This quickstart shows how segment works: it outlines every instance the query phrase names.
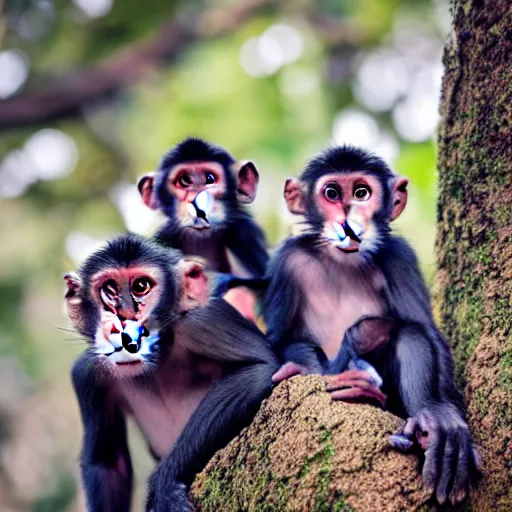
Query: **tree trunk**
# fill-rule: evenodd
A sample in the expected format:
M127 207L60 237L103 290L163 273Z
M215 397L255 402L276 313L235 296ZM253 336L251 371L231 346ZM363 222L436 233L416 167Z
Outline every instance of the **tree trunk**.
M444 332L454 350L459 384L464 387L470 425L481 450L483 461L484 479L473 495L473 511L512 510L512 217L512 139L511 132L512 88L512 8L510 0L453 0L453 30L444 55L445 72L442 99L442 122L439 138L439 174L440 186L437 241L439 296L438 304Z

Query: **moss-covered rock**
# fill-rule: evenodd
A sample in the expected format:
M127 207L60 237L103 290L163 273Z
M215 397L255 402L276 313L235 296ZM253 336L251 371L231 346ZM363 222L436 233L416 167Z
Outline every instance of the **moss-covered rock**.
M263 404L253 423L224 449L217 453L193 484L192 493L197 509L204 512L235 511L376 511L380 512L430 510L426 505L427 497L423 489L416 456L399 453L388 448L387 437L399 428L403 420L374 407L333 402L327 392L322 377L293 377L280 384Z

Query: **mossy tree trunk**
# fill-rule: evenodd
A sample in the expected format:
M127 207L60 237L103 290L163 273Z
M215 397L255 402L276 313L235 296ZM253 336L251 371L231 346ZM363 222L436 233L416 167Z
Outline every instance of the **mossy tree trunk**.
M442 122L439 138L439 172L440 186L437 244L439 276L439 305L443 329L455 353L459 383L464 386L470 424L481 449L485 478L473 496L473 511L512 510L512 184L512 6L509 0L452 0L453 30L445 50L445 71L442 100Z

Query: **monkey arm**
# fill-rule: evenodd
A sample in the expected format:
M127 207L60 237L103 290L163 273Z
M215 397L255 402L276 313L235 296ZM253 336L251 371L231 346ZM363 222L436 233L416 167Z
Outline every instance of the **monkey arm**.
M232 306L222 299L211 299L207 305L188 312L179 322L176 327L176 333L183 341L190 352L212 359L221 363L261 363L271 361L277 363L277 359L264 334L255 326L244 317Z
M423 468L423 479L426 487L436 494L437 500L442 504L448 499L453 503L462 501L467 493L470 483L479 476L479 461L466 420L463 399L454 382L454 365L449 347L436 326L432 315L428 292L420 272L414 252L404 240L392 236L387 248L378 255L378 263L385 276L387 283L385 294L393 316L401 319L403 323L393 342L389 363L394 368L390 372L404 409L409 418L397 436L392 436L391 443L398 448L407 448L415 442L425 450L425 460Z
M301 321L299 317L302 306L301 302L302 292L298 283L287 267L288 258L299 246L297 240L291 239L284 243L271 260L267 273L268 285L264 298L263 305L264 318L267 328L267 337L282 363L292 362L304 368L307 373L324 373L323 363L326 359L322 351L301 327Z
M421 345L431 358L431 363L422 370L421 375L426 374L430 380L428 387L428 403L435 401L447 401L454 404L463 414L465 409L461 393L456 388L454 380L454 365L449 346L444 339L434 321L431 309L429 294L420 271L417 260L413 250L405 240L397 237L391 237L384 250L380 251L376 259L386 279L387 287L384 293L390 310L390 316L400 319L407 330L415 332L416 339L423 339ZM426 403L411 404L406 405L407 414L411 414ZM409 381L409 386L416 388L415 379Z
M80 458L82 478L89 512L129 512L132 492L132 467L127 443L125 417L119 407L109 398L111 394L106 381L99 377L92 352L85 352L76 361L72 370L72 381L80 407L84 431L83 444Z
M211 330L193 322L187 324L187 328L203 330L202 336L193 339L200 344L201 354L221 360L236 361L244 364L234 366L235 370L222 377L204 398L184 429L171 452L160 464L149 480L148 496L146 509L155 512L187 512L191 510L187 497L187 489L196 474L201 471L215 452L222 448L246 426L250 423L259 408L262 400L270 395L273 385L271 378L279 365L261 333L255 334L251 324L245 320L233 326L231 321L219 316L222 306L219 301L218 307L209 311L201 318L213 325ZM229 334L226 329L219 331L219 324L228 324L234 335ZM214 348L205 352L204 342ZM226 304L225 312L233 309ZM208 341L207 336L212 336Z
M425 461L423 467L423 478L426 488L435 494L438 501L442 504L448 499L453 503L461 502L467 494L469 486L479 475L479 460L463 410L459 404L459 397L453 397L452 393L458 393L454 385L452 372L444 374L452 359L443 362L438 346L419 325L408 324L400 329L390 361L395 368L395 383L409 418L398 434L390 438L391 444L400 449L408 449L410 446L403 442L409 440L411 446L415 443L425 450Z

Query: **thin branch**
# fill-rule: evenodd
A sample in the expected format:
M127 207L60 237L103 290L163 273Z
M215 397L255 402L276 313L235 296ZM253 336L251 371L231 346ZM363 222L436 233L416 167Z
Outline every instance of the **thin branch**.
M9 99L0 102L0 131L52 122L60 119L77 116L82 113L83 107L139 80L150 70L155 68L163 62L171 60L182 52L193 41L220 36L235 30L260 8L274 2L271 0L248 0L227 8L206 11L186 21L174 19L166 23L151 40L135 43L121 50L95 67L76 72L54 83L41 85L37 90L31 90Z

